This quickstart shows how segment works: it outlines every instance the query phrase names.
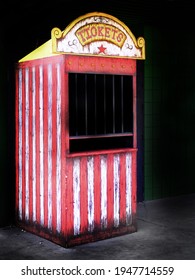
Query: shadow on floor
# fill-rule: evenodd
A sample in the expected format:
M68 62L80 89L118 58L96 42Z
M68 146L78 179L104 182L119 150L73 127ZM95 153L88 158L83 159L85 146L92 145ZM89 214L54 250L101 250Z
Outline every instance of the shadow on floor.
M138 203L137 214L137 219L138 231L134 233L86 244L81 245L70 248L64 248L38 236L27 232L18 227L12 226L0 228L0 260L37 260L96 260L195 260L195 194L171 198L156 200Z

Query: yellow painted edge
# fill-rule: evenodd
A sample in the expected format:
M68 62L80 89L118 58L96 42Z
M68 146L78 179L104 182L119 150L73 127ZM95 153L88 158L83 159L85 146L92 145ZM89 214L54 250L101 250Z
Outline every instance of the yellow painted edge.
M137 45L141 50L141 59L145 60L145 39L143 37L139 37L137 40Z
M63 33L59 28L55 27L51 30L52 49L52 52L55 53L57 53L57 39L61 38L63 35Z
M52 50L52 42L51 38L50 40L46 42L36 49L18 61L21 62L37 59L48 57L54 56L56 55L60 55L59 53L57 54L58 53L53 53Z

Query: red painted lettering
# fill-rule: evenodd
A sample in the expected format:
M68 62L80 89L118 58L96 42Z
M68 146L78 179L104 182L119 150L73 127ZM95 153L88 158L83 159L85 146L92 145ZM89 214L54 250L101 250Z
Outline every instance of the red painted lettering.
M106 38L110 38L110 28L109 27L105 27L105 36Z
M87 29L86 27L85 30L87 34L86 38L87 40L91 38L92 37L91 34L90 29L90 25Z
M113 33L112 39L115 40L115 34L119 32L118 31L117 29L112 29Z
M126 35L119 29L117 27L106 24L100 23L91 23L93 24L88 24L81 27L75 33L80 43L84 46L93 42L100 40L104 40L114 44L120 47L122 47L123 44L126 38Z
M102 36L103 37L104 36L102 32L103 28L102 26L98 26L98 36Z
M123 38L123 34L121 33L119 33L116 39L117 39L118 43L119 41L120 43Z
M82 42L85 42L86 41L84 37L83 38L83 33L86 31L83 29L80 30L82 31L77 31L78 34L81 38Z
M92 37L96 37L97 35L97 28L94 26L92 26L91 29L91 33Z

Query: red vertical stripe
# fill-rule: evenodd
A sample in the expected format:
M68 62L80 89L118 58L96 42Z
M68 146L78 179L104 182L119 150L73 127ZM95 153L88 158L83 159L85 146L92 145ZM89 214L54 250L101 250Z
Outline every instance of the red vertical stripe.
M80 229L81 233L87 232L88 228L88 195L87 190L88 192L87 185L87 159L86 157L82 157L81 159L80 166L80 219L81 227Z
M73 223L74 219L73 210L74 205L73 198L73 160L71 159L67 159L66 165L66 181L67 179L66 186L66 204L65 202L66 208L66 234L68 238L74 235L74 227Z
M26 176L25 169L26 149L25 150L26 145L25 136L25 110L26 106L25 89L25 69L22 69L22 123L23 121L22 130L22 145L23 149L22 154L22 190L22 219L25 219L25 198L26 194L25 187L26 183L25 180Z
M39 118L40 120L39 101L40 82L39 73L39 68L37 65L36 70L35 80L36 86L36 163L37 161L36 168L36 204L37 222L39 225L40 221L40 165L39 167L40 159L40 138L39 134L40 130L40 123Z
M43 117L43 130L44 136L43 134L44 152L44 226L47 227L48 225L48 70L47 65L44 65L43 70L43 110L44 114Z
M113 172L113 154L108 154L107 159L107 214L108 224L108 228L112 228L114 224L114 195Z
M19 110L18 112L19 108L19 72L18 74L19 69L17 69L16 72L16 81L15 79L16 85L16 93L15 110L15 138L15 154L16 172L16 186L15 203L15 207L17 215L18 218L19 199L19 162Z
M65 129L66 125L65 122L67 118L66 112L68 104L68 91L67 76L62 74L63 72L64 74L64 65L63 63L59 66L61 66L61 75L63 75L61 78L61 92L64 94L61 94L61 125L62 123L61 132L61 199L62 203L61 208L61 228L62 234L66 234L66 222L67 224L66 215L66 166L66 144L65 142L67 138L68 140L67 134Z
M137 111L136 104L136 75L134 75L133 78L133 147L136 148L137 148L137 127L136 112ZM135 63L135 72L136 70L136 61Z
M56 134L57 136L56 119L56 101L57 83L56 70L56 66L55 68L54 66L52 76L53 74L53 83L52 102L52 229L54 233L56 230L57 221L56 216L56 173L56 165L57 149Z
M136 213L137 201L137 186L136 169L136 164L137 166L136 159L136 155L137 157L136 151L133 151L132 154L132 211L134 215Z
M94 159L94 230L100 230L101 226L101 182L100 165L100 156L95 156Z
M32 87L32 69L30 66L29 71L29 220L33 221L32 220L33 216L32 214L33 210L33 201L32 184L32 175L33 177L32 170L32 94L30 91L30 90Z
M64 96L65 100L65 108L64 112L65 112L64 118L62 124L62 130L64 130L65 134L65 138L63 140L63 144L65 144L66 153L69 153L69 95L68 91L69 93L68 84L68 76L67 72L64 76L65 81L64 90L65 88L64 92L65 98ZM63 99L63 96L62 97Z
M125 154L120 154L120 187L120 209L119 207L120 215L120 224L121 224L125 225L126 221L126 158Z

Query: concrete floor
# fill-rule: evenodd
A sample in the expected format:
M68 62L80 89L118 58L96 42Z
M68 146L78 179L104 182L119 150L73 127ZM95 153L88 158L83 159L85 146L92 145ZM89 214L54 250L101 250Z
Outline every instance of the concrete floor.
M47 240L13 226L0 228L0 260L19 260L23 259L30 260L95 260L195 260L195 194L150 201L142 203L138 203L137 217L138 231L134 233L91 243L86 244L67 249L53 243Z

